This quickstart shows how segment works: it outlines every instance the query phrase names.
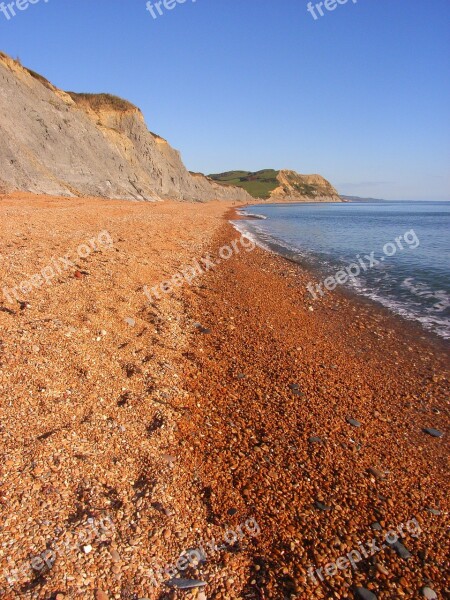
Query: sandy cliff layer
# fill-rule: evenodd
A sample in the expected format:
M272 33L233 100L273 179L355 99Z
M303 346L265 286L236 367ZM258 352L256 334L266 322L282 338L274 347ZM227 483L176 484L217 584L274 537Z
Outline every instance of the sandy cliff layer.
M281 200L287 202L291 201L294 202L340 202L342 201L337 191L326 179L319 175L303 175L291 170L281 170L277 178L280 183L279 187L271 192L270 200Z
M163 139L148 130L141 111L130 103L108 95L90 96L63 92L39 75L28 70L4 54L0 54L0 191L18 190L36 193L146 200L157 200L168 198L190 201L204 201L214 199L250 200L245 191L237 188L225 188L200 175L192 175L185 167L178 152Z
M292 170L284 170L264 169L255 172L240 170L211 174L210 178L224 186L237 186L243 189L255 198L272 202L341 202L342 200L337 191L322 175L304 175Z

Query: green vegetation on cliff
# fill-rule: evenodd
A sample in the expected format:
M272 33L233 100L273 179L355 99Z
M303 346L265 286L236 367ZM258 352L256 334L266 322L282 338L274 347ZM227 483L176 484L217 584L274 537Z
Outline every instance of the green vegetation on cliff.
M234 171L218 174L212 174L208 176L215 181L223 185L228 185L237 186L243 188L253 197L266 199L270 197L270 193L280 185L277 178L280 171L270 169L266 169L257 172L241 171Z
M136 110L136 107L128 101L114 95L102 93L98 94L88 93L76 93L71 91L67 92L74 101L78 104L87 106L95 111L103 109L112 109L123 112L131 110Z
M230 185L240 187L252 196L259 199L280 199L284 201L299 202L337 202L341 201L337 191L326 179L319 175L303 175L295 171L286 169L278 171L271 169L267 169L256 172L242 171L231 171L223 173L208 175L211 179L224 186Z

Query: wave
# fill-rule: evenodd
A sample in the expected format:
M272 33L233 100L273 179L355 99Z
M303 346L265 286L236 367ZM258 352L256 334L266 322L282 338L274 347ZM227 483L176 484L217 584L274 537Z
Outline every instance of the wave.
M443 290L434 290L425 283L416 282L412 276L400 281L390 274L391 268L386 262L377 269L373 268L369 274L371 279L366 279L362 273L358 279L349 281L346 287L352 289L355 293L370 299L380 304L394 313L408 320L418 322L427 330L432 332L445 339L450 339L450 318L443 314L450 306L450 296ZM320 272L320 277L333 273L346 266L337 261L333 261L330 257L302 249L272 235L250 220L229 221L238 232L251 238L257 246L267 251L274 253L306 267ZM409 294L408 298L396 298L392 296L402 288ZM431 305L425 306L424 301L434 301Z
M267 251L272 251L270 247L266 244L262 242L259 235L255 234L248 226L248 222L244 221L230 221L230 224L242 235L244 235L250 239L259 247Z
M382 305L387 308L392 312L410 321L418 321L427 330L435 333L444 339L450 339L450 318L438 315L433 311L424 311L423 307L419 305L415 311L413 306L401 300L388 297L361 285L357 289L358 293Z
M450 307L450 295L444 290L434 290L429 286L422 282L414 282L414 278L410 277L404 280L401 284L402 287L406 289L412 294L420 298L423 298L429 300L436 301L432 308L437 312L442 312Z
M255 219L263 220L267 220L267 216L256 213L252 213L241 209L241 210L238 211L238 214L241 216L249 217Z

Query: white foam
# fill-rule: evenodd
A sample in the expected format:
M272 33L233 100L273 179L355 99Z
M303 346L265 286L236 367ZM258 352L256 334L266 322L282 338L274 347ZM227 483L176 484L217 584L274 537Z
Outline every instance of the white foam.
M242 235L244 235L253 241L256 245L265 250L272 252L272 251L269 247L262 243L259 237L252 232L245 224L245 221L230 221L230 224Z
M450 319L442 314L450 305L450 295L443 290L433 290L426 284L422 282L416 282L413 277L406 278L400 285L411 295L417 297L417 301L410 297L407 301L382 295L381 290L385 288L386 280L390 278L385 262L378 272L374 282L372 281L369 288L362 274L358 279L349 281L348 284L356 293L366 297L384 306L394 313L408 320L419 322L426 329L445 339L450 339ZM300 249L271 235L254 221L249 220L229 221L238 232L247 236L259 247L269 252L293 259L310 260L313 268L323 271L334 267L325 259ZM427 308L423 306L423 299L435 300L434 304ZM378 288L373 290L372 285ZM371 273L376 274L375 269ZM429 312L424 314L424 310Z
M436 300L435 304L433 305L433 309L437 312L442 312L450 307L450 295L444 290L433 290L425 282L415 282L413 277L409 277L402 282L401 286L406 289L411 293L421 298Z
M267 220L267 216L256 213L252 213L244 210L239 210L238 213L241 216L246 216L262 220Z
M444 339L450 339L450 319L442 316L438 316L431 314L424 315L419 313L419 311L412 310L412 305L406 306L403 301L383 296L374 291L368 289L368 288L359 287L358 292L384 306L393 312L408 320L420 322L424 328L437 334ZM423 310L423 308L418 302L417 306Z

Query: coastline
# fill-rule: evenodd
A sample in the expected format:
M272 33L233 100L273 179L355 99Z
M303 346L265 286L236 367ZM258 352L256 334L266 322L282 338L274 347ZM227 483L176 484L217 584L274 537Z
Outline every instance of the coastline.
M394 319L400 328L409 329L411 335L426 339L441 351L448 352L450 343L450 339L447 334L443 335L432 329L425 326L417 320L417 316L407 316L396 310L389 304L384 303L381 299L368 295L359 293L356 289L346 285L340 285L330 293L339 293L348 298L367 305L384 314L387 319ZM296 250L284 244L278 244L274 241L264 243L256 238L254 234L250 233L257 243L259 247L282 258L287 261L299 266L301 270L310 274L309 282L313 284L323 283L326 272L300 258ZM256 208L262 204L250 204L243 207L233 208L228 218L231 224L238 221L266 220L266 216L255 213L242 214L238 211ZM311 296L310 300L313 307L317 300ZM246 231L237 227L237 231Z
M59 591L78 597L93 597L94 591L160 599L166 587L151 585L157 565L173 564L181 554L211 539L220 547L203 565L191 566L181 576L206 581L205 597L221 600L268 599L353 598L352 585L373 589L379 599L420 597L420 588L428 583L442 597L450 583L444 566L448 549L445 528L448 505L445 474L448 443L448 360L434 343L369 301L331 292L310 312L304 283L312 276L299 265L260 249L237 253L186 285L149 305L141 287L166 279L209 252L213 255L240 236L229 223L232 203L194 204L169 203L145 204L120 201L28 198L0 202L4 232L0 253L12 261L0 263L2 279L32 271L101 230L108 229L114 241L113 249L96 252L76 266L89 274L80 279L71 271L29 298L29 306L0 312L2 347L1 393L2 493L0 507L4 539L14 550L0 556L0 572L46 547L60 529L73 540L89 518L109 517L114 525L113 537L91 541L92 551L79 550L58 559L48 574L30 581L28 573L6 598L44 598ZM370 527L376 521L384 532L409 522L414 518L422 530L418 539L406 531L403 543L413 555L407 562L388 547L351 568L314 582L307 570L320 568L382 534ZM228 531L238 531L249 518L257 521L261 534L219 544ZM202 598L196 593L167 591L167 598ZM446 433L438 440L422 431L432 426ZM360 421L360 428L347 423L349 417Z
M428 437L422 429L434 426L448 434L445 399L448 389L448 363L441 347L424 334L417 338L418 326L407 327L404 321L369 301L340 293L328 295L311 313L303 282L309 275L298 265L258 248L241 259L223 265L204 279L200 290L186 290L187 313L211 333L192 337L197 349L189 354L192 365L187 372L189 391L201 401L184 433L196 449L194 464L201 465L203 487L214 492L208 500L210 518L234 523L226 511L237 507L236 520L246 515L256 518L261 528L261 537L231 560L233 576L250 593L261 588L268 598L299 598L352 597L353 585L374 590L380 600L394 597L418 597L426 579L438 594L448 586L444 557L448 548L442 518L429 513L427 509L447 511L445 472L447 437L437 441ZM423 533L418 540L405 535L404 544L414 556L406 563L390 548L358 569L328 577L316 585L308 575L309 567L319 568L356 547L358 541L371 538L374 521L389 529L412 518L417 520ZM235 234L228 223L215 243L216 249ZM213 589L218 598L240 598L221 585ZM359 429L347 424L349 416L363 423Z

